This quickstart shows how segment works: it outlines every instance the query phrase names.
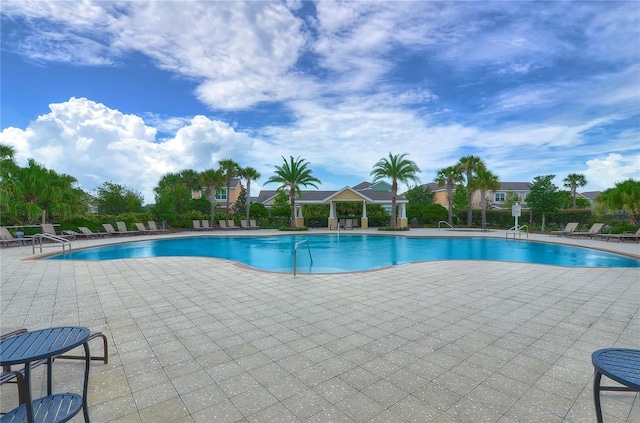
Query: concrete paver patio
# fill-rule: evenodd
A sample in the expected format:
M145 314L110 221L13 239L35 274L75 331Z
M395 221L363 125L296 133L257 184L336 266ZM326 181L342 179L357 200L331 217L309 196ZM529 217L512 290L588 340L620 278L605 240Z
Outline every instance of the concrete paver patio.
M224 260L192 257L172 257L101 261L59 261L31 260L31 246L1 249L1 326L36 328L77 324L106 333L110 343L109 365L92 362L88 403L93 422L595 422L590 355L595 349L613 347L640 348L640 273L638 268L575 268L519 263L471 261L425 262L354 274L308 275L275 274L248 269ZM636 393L602 393L606 423L640 422L640 401ZM82 372L80 362L57 361L54 366L54 391L80 391ZM531 239L566 242L639 254L639 244L581 240L568 240L533 235ZM0 391L3 412L18 405L15 385L3 385ZM35 371L37 396L43 389L43 365ZM114 241L85 240L73 242L74 248ZM411 235L442 236L438 230L412 230ZM473 235L504 237L504 231Z

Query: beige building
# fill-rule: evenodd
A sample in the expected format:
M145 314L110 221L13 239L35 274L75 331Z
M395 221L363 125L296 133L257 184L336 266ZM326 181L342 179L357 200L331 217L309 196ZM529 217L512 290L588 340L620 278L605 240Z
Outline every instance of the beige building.
M239 178L235 178L231 180L228 193L226 186L221 187L216 194L215 201L216 205L224 210L226 208L227 200L228 196L230 207L232 210L239 197L242 190L241 180ZM192 198L195 199L206 198L206 191L204 188L200 190L192 190Z
M363 213L360 219L360 227L368 229L367 205L373 204L382 206L390 212L392 196L390 183L382 182L375 183L363 182L353 187L345 187L337 191L303 190L301 196L296 198L296 227L304 226L304 218L302 210L302 205L316 205L325 204L330 206L328 220L329 228L337 227L336 204L342 202L361 202L363 206ZM406 208L408 201L403 195L398 195L396 201L398 209L397 220L397 227L408 227ZM278 190L262 190L255 201L263 204L267 207L272 207Z
M491 208L501 209L505 207L504 204L510 192L516 194L520 200L522 206L526 207L525 197L530 193L532 184L528 182L501 182L499 190L491 191L487 191L486 195ZM429 183L421 186L430 188L434 195L434 202L441 205L446 208L448 207L447 194L446 186L440 186L436 183ZM481 208L482 199L480 190L476 190L473 194L472 199L472 207L477 209Z

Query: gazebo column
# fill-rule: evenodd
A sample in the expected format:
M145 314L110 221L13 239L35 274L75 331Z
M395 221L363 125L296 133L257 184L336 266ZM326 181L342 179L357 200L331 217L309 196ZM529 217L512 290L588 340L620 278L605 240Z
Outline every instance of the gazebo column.
M363 201L363 213L361 219L361 225L360 225L362 229L368 229L368 223L367 210L366 205L367 207L366 201Z
M329 230L336 228L337 230L337 224L338 224L336 216L335 203L336 202L330 201L330 214L328 220L328 226Z
M302 206L296 205L296 216L295 221L296 227L303 227L304 225L304 219L303 215Z
M408 227L408 223L406 215L406 204L401 202L400 207L400 211L399 216L397 220L397 227L399 228L403 228Z

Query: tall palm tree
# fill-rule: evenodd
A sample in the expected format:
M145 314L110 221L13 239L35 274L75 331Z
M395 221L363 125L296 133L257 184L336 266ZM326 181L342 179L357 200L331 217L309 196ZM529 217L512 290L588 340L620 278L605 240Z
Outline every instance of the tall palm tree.
M253 179L255 181L261 177L260 173L256 169L252 167L246 167L240 169L238 175L242 178L246 179L246 211L245 209L246 217L246 222L249 222L250 216L250 184Z
M468 205L467 226L471 228L472 220L472 197L476 188L474 184L474 177L478 171L486 168L484 161L480 157L471 155L460 158L457 168L465 175L466 184L468 199Z
M481 169L477 171L475 179L475 187L480 190L481 194L482 204L482 227L485 228L486 224L486 216L487 200L486 195L487 191L495 191L500 188L500 184L498 176L494 174L494 173L487 169Z
M321 181L312 175L312 170L308 168L309 162L299 157L296 158L290 157L289 161L281 156L284 162L282 166L276 166L275 174L268 179L264 184L275 183L281 184L277 190L284 191L288 191L291 209L291 227L295 227L295 209L296 195L301 195L300 186L311 186L318 189L317 184L321 184Z
M212 169L208 169L200 173L199 179L201 186L206 186L206 193L207 197L210 202L211 206L211 215L210 220L212 227L214 223L215 201L216 193L220 186L224 185L225 179L223 173L221 169L216 170Z
M565 187L570 188L572 195L573 199L572 208L576 210L576 202L577 188L585 186L588 183L585 176L582 174L578 174L574 173L568 175L563 181Z
M240 167L238 163L231 159L223 159L218 162L223 173L225 179L226 185L226 220L229 221L230 201L230 196L229 196L231 180L237 176L238 171Z
M392 199L391 222L391 228L397 228L396 215L396 205L398 186L398 182L407 183L411 181L419 183L419 179L417 175L420 171L419 167L413 161L406 159L407 153L395 155L389 153L388 158L382 158L375 164L371 174L374 178L373 183L385 178L392 178Z
M438 171L436 175L435 181L440 186L446 185L447 192L448 214L448 222L450 226L453 226L453 213L452 209L453 193L454 188L457 184L462 183L464 179L462 173L458 167L454 166L449 166Z

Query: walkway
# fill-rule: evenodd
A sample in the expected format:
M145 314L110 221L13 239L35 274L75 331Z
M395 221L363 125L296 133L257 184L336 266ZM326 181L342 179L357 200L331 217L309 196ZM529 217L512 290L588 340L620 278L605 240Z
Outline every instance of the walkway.
M86 262L22 260L31 256L30 246L1 249L1 326L37 328L77 323L108 334L111 349L109 364L91 364L89 407L92 422L501 422L594 422L595 417L591 388L592 379L591 352L608 346L640 348L640 275L638 269L574 268L499 262L432 262L407 265L371 272L341 275L308 275L272 274L247 269L223 260L203 258L163 258ZM639 396L627 393L603 393L603 406L606 423L640 422ZM76 391L80 384L79 363L58 361L54 370L54 390ZM639 244L578 240L572 243L619 249L638 254ZM18 404L14 385L3 385L0 391L1 408L5 410ZM461 236L456 231L412 230L409 234ZM74 241L74 248L105 241ZM503 231L476 235L505 237ZM42 378L43 366L35 374Z

